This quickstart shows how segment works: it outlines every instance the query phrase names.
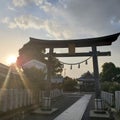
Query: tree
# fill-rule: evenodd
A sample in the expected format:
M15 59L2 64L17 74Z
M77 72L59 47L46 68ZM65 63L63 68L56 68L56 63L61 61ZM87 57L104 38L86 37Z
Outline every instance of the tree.
M120 91L120 84L119 84L115 82L109 82L105 81L101 83L101 87L103 91L105 91L115 93L115 91Z
M44 70L41 70L34 67L30 68L25 68L24 71L25 74L29 80L29 81L32 86L32 88L44 90L45 88L45 80L46 74Z
M116 69L116 74L112 79L112 80L117 82L120 83L120 68L118 66Z
M46 63L46 61L44 57L45 52L45 48L39 46L35 46L29 43L30 44L25 44L19 51L19 57L17 59L17 65L20 66L21 66L27 62L33 59L35 59L42 62Z
M17 65L20 66L21 66L27 62L33 59L35 59L44 63L48 66L48 60L46 60L44 55L45 53L45 48L41 46L32 44L30 42L26 44L19 50L19 56L17 60ZM51 66L52 69L51 70L52 75L56 75L57 73L61 73L62 71L62 65L59 60L54 57L52 57L51 64L52 68Z
M54 57L52 57L51 64L51 72L52 76L56 76L57 74L62 72L63 68L62 69L62 65L58 59Z
M77 81L74 79L67 77L65 78L64 79L63 86L63 90L68 91L75 91L76 90L75 86L77 85Z
M101 81L107 81L112 82L114 77L117 75L116 69L117 70L115 65L111 62L108 63L104 63L102 67L102 72L100 74Z
M119 85L120 81L120 68L115 66L112 62L108 63L104 63L102 67L102 72L100 73L101 83L102 90L110 92L114 92L113 93L117 90L120 90L120 83Z

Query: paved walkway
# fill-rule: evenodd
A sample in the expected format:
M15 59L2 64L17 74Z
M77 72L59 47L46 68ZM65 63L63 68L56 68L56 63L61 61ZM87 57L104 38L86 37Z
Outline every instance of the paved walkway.
M87 107L92 95L88 94L85 95L76 102L63 112L54 119L55 120L82 120L83 115L85 111L87 108Z
M58 109L59 110L54 113L50 115L43 115L37 114L39 115L35 114L29 114L25 116L24 120L53 120L55 118L61 113L69 107L74 103L80 98L81 98L81 95L78 93L68 93L64 94L62 97L58 97L52 104L53 107L57 107Z

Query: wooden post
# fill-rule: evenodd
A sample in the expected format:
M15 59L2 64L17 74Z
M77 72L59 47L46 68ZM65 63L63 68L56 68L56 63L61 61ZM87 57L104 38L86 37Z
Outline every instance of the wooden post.
M97 99L101 98L101 90L100 85L99 76L98 63L97 54L97 50L96 46L92 46L93 60L93 69L94 73L95 85L95 98Z

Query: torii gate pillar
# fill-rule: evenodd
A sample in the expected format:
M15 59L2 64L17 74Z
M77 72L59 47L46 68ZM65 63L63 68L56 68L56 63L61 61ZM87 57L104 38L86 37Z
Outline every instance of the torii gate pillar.
M99 77L99 71L98 64L97 51L97 47L96 46L92 46L92 50L93 56L92 54L93 60L93 68L95 83L95 97L96 99L100 99L101 97L101 91Z

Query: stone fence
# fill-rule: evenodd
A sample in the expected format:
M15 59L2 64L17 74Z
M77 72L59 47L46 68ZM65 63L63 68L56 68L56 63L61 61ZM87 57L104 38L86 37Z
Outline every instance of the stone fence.
M115 91L115 95L112 93L107 92L103 91L101 92L101 96L105 103L109 104L110 106L114 106L115 104L115 109L118 111L120 111L120 91Z
M120 91L116 91L115 94L115 107L117 111L120 111Z
M44 96L44 93L46 92L42 91L35 91L28 89L0 89L0 112L5 112L17 109L24 107L26 107L32 105L37 105L37 104L39 105L41 103ZM53 89L55 90L51 90L50 95L51 98L57 97L63 94L63 91L58 89Z
M103 91L101 92L101 96L104 101L105 102L111 106L114 104L114 94L112 93L107 92Z

